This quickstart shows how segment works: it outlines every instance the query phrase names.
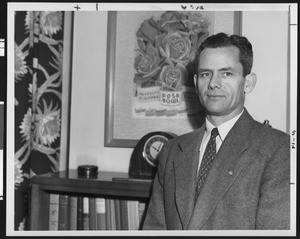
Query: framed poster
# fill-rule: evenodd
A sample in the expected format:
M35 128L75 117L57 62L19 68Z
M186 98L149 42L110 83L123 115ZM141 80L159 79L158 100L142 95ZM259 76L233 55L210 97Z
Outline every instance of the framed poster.
M186 12L172 11L115 11L108 13L107 54L105 126L105 146L112 147L134 147L139 139L147 133L154 131L164 131L179 135L192 131L196 128L200 127L204 120L204 114L193 84L194 69L193 63L197 48L208 36L220 32L224 32L228 34L240 34L241 13L233 11L220 11L200 12L192 11Z

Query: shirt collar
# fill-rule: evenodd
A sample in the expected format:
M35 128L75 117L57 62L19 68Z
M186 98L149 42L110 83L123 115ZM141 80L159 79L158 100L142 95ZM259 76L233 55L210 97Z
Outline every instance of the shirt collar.
M234 125L240 117L244 111L244 108L241 113L236 116L228 121L222 124L217 127L218 129L220 138L222 142L223 142L229 132ZM205 120L206 122L206 130L210 135L211 130L216 127L206 118Z

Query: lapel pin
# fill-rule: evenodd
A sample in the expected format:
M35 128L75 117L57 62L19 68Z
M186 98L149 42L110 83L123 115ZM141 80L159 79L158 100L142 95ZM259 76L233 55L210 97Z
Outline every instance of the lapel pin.
M232 176L233 175L233 171L231 170L230 169L228 173L230 173L228 174Z

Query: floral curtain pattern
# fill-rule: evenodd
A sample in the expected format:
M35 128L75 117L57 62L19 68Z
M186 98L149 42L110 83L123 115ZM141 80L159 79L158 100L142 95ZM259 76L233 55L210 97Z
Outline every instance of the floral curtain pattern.
M60 144L61 108L62 76L63 34L63 12L40 11L20 11L15 13L15 119L15 219L15 230L24 230L29 229L29 200L30 188L29 179L35 175L59 170Z

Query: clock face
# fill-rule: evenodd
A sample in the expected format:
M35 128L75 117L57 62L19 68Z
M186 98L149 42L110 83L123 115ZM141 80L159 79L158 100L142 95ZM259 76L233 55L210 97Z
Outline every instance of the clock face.
M157 157L163 146L168 139L167 137L160 135L154 135L151 137L145 142L143 152L143 156L144 158L151 166L156 167L157 167L158 163Z

